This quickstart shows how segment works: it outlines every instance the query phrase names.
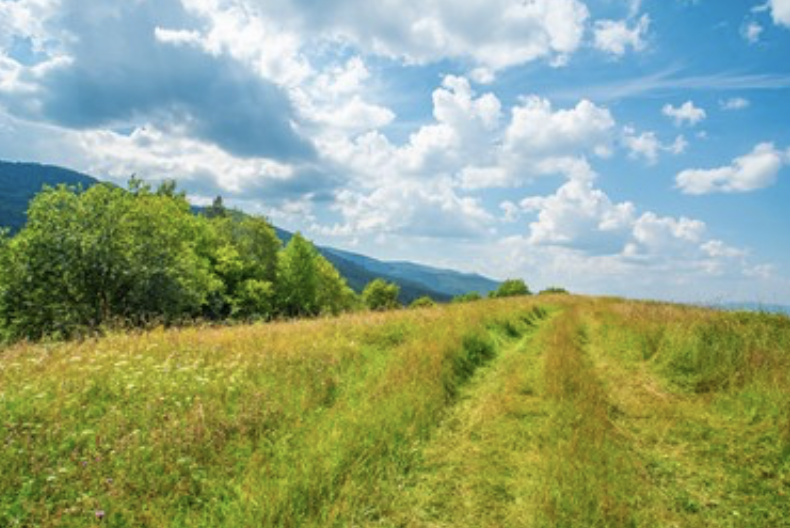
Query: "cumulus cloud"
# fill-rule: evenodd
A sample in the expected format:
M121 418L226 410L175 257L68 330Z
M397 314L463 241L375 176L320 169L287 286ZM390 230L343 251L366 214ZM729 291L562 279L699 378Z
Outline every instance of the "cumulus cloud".
M264 198L272 203L304 196L328 198L338 184L337 180L325 169L309 163L296 165L263 158L239 158L209 142L198 140L179 134L177 130L165 131L152 126L136 128L127 135L105 130L92 130L77 133L77 141L87 162L87 170L93 174L99 174L123 184L132 173L152 178L176 178L197 197L211 197L220 194L230 198L245 199Z
M348 137L378 129L391 123L396 117L393 111L382 105L369 101L366 94L368 88L367 84L370 74L363 60L356 56L349 59L344 63L331 65L299 86L290 89L291 97L303 122L319 126L310 129L310 134L320 142L323 135Z
M377 185L382 181L395 178L419 178L424 181L442 177L455 177L466 190L519 185L538 176L557 174L573 177L589 175L591 170L585 158L587 154L603 157L610 156L615 122L609 110L582 99L574 108L554 109L549 101L535 96L525 97L506 115L498 98L490 93L476 94L466 79L448 75L432 95L434 121L420 127L401 145L394 144L381 132L373 130L353 138L325 138L319 142L319 149L327 157L348 168L368 185Z
M461 3L450 0L439 0L429 3L411 0L381 4L355 0L340 0L332 3L296 2L269 2L258 4L274 18L295 17L302 27L337 40L345 40L378 54L420 64L447 59L461 59L494 72L509 67L542 59L562 64L581 44L589 11L579 0L527 0L520 2L505 0L471 0Z
M343 215L344 222L323 231L336 236L368 235L385 236L390 235L411 236L423 238L474 238L485 235L494 218L482 207L477 199L458 195L448 180L441 180L428 183L411 182L393 182L367 193L345 189L339 193L334 208Z
M555 110L549 100L535 96L528 96L512 109L510 119L492 153L493 165L485 165L474 159L460 174L461 184L468 189L515 186L539 176L557 174L572 178L587 178L593 173L585 156L590 155L605 158L611 155L615 121L609 110L583 99L574 107Z
M602 20L595 22L594 33L594 46L600 50L618 57L623 56L630 47L633 51L642 51L646 46L645 37L649 29L650 20L648 15L643 15L632 28L629 28L627 21Z
M676 177L677 187L685 194L699 195L714 193L739 193L752 191L768 187L774 183L780 170L786 165L790 164L790 150L784 152L776 149L773 143L759 143L750 153L734 159L730 165L712 169L690 169L680 172Z
M682 154L688 148L688 143L683 135L676 136L674 142L667 144L663 144L658 138L654 132L650 131L639 133L632 127L624 127L622 141L623 144L629 152L629 157L636 159L640 158L644 160L649 164L656 164L662 151L676 155Z
M528 235L522 240L536 252L547 251L553 255L558 248L565 250L562 254L579 258L583 255L592 260L604 258L610 265L633 271L641 268L643 273L650 269L665 268L661 271L686 269L708 275L728 273L742 276L750 266L747 261L747 251L730 246L708 235L706 223L687 217L662 216L652 211L639 212L633 202L613 202L604 191L595 187L593 180L571 180L562 185L554 194L526 198L519 204L522 212L536 214L536 220L530 223Z
M573 108L554 111L549 100L535 96L531 96L523 99L520 105L513 108L511 121L505 134L505 149L512 152L519 151L534 154L556 156L575 153L587 149L603 157L609 156L610 150L611 132L615 124L614 120L608 109L600 107L587 100L582 100Z
M772 17L775 24L784 26L790 28L790 0L769 0L767 5L770 7Z
M635 207L629 202L614 204L604 192L593 187L592 181L574 179L561 186L555 194L549 196L525 198L520 204L524 210L537 213L538 217L536 221L530 224L530 234L528 239L531 244L563 246L585 249L594 253L616 253L623 248L623 240L634 221Z
M348 168L364 185L375 186L392 179L416 178L427 180L452 176L463 169L472 160L492 160L495 152L494 138L500 134L502 116L501 103L492 93L476 94L465 77L447 76L432 95L434 121L417 128L402 145L395 144L379 131L372 130L353 138L341 137L325 137L319 141L319 149L327 157Z
M677 108L670 104L666 104L662 109L662 113L673 120L676 126L681 126L685 124L692 126L696 125L707 117L707 115L704 109L696 107L692 101L687 101Z
M246 65L263 77L279 85L295 86L304 81L311 75L312 69L308 61L301 52L303 38L296 29L287 29L276 17L266 16L251 1L195 0L181 0L184 9L202 23L199 30L186 30L179 28L156 28L156 36L163 41L197 46L213 56L226 55Z
M63 0L49 22L54 29L51 34L68 59L61 67L47 69L35 79L36 93L22 97L6 96L4 100L9 109L33 119L43 119L67 127L79 129L123 126L143 122L153 122L161 128L176 122L197 138L215 143L235 156L275 158L281 160L305 159L313 156L312 145L298 134L293 124L294 114L288 95L274 83L256 74L236 61L220 59L190 46L176 45L171 41L186 38L189 34L167 35L171 42L162 42L156 31L162 21L189 19L178 1L164 0L158 3L156 10L142 8L136 3L116 2L112 3Z

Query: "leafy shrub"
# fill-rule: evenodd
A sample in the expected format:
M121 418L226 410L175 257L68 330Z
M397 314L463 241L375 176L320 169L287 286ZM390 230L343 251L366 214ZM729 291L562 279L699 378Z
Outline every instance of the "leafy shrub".
M491 292L490 297L495 298L500 298L526 295L530 295L531 293L525 282L521 279L508 279L501 284L497 290Z
M431 298L427 296L423 296L417 299L416 299L410 304L409 308L423 308L435 306L435 301Z
M396 308L401 305L398 302L399 288L396 284L386 282L382 279L375 279L366 286L362 293L363 302L368 309L376 311L382 311Z

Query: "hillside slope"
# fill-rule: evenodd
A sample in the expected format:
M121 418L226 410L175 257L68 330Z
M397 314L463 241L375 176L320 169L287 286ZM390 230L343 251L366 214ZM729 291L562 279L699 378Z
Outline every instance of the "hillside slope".
M99 182L95 178L67 169L55 166L30 163L19 163L0 161L0 227L7 227L14 231L20 230L26 221L26 212L30 201L45 185L54 186L61 184L72 185L81 185L86 188Z

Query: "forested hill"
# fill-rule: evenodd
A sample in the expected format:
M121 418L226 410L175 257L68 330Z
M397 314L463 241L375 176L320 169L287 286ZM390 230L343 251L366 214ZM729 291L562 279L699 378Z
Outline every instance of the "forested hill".
M400 285L400 302L407 304L422 296L428 296L438 301L447 301L454 296L472 291L476 291L484 295L498 287L497 282L475 274L468 274L406 262L385 262L362 255L329 247L318 247L319 252L334 265L356 292L361 292L365 285L378 277ZM81 185L87 188L99 182L96 178L60 167L30 163L0 162L0 227L9 227L13 233L24 225L29 201L46 185L55 186L60 184ZM278 237L285 243L291 238L292 233L275 227Z
M7 227L16 232L24 225L29 201L46 185L54 186L59 184L80 185L87 188L99 182L95 178L67 169L59 167L34 163L21 163L0 161L0 227Z

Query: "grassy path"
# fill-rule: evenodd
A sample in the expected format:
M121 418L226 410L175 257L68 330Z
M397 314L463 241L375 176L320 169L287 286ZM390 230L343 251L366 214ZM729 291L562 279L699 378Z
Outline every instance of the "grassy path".
M491 364L480 370L463 392L462 399L423 450L423 463L407 481L394 514L377 525L431 527L655 526L649 489L642 478L643 474L625 439L610 420L608 395L586 353L584 328L575 310L570 308L505 350Z
M539 489L538 462L541 456L538 435L547 419L546 403L542 398L542 346L537 340L546 323L540 329L531 331L525 337L503 348L496 360L479 370L460 395L460 401L451 411L429 443L424 447L422 465L408 481L392 516L379 524L387 526L483 527L516 526L530 526Z

